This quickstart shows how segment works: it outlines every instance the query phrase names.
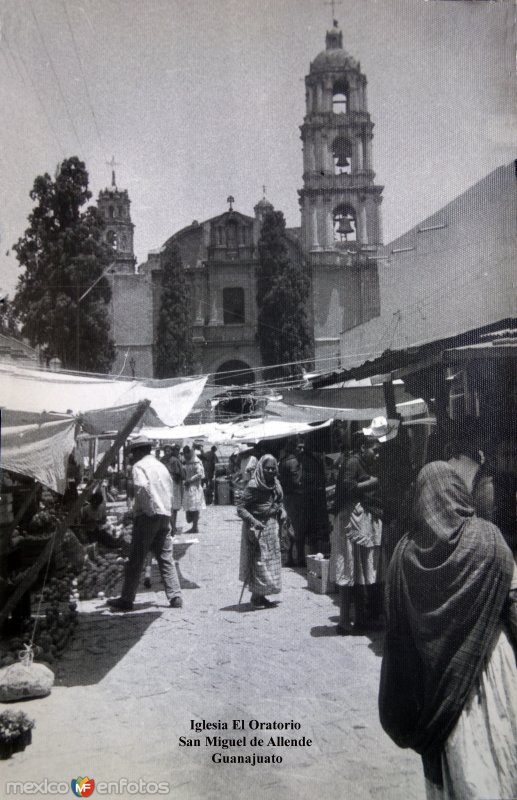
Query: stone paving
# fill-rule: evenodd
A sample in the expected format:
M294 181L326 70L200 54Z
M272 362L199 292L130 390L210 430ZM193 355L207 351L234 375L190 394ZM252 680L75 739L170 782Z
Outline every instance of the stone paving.
M239 800L244 797L266 800L313 800L317 797L423 800L425 796L420 758L410 751L399 750L383 732L378 721L377 696L383 636L340 637L335 634L337 596L318 595L308 590L304 570L284 569L281 602L274 609L252 610L247 591L239 607L238 569L240 526L233 506L210 507L202 515L199 538L181 561L185 608L169 609L155 569L152 590L140 590L133 614L111 614L100 600L82 603L77 636L57 667L56 686L49 697L22 705L37 720L31 747L2 764L0 795L6 797L2 782L51 780L68 783L79 776L90 776L98 783L92 797L102 797L99 782L128 781L152 784L166 782L170 788L161 796L186 800ZM282 757L282 763L212 763L213 754ZM108 797L150 797L141 784L109 788ZM246 737L246 747L226 748L206 745L206 737ZM248 730L251 721L299 723L299 730ZM266 746L271 736L312 739L312 746ZM215 729L196 733L190 726L203 721L228 723L229 730ZM231 730L232 720L244 720L244 731ZM262 748L250 744L254 734L265 740ZM201 746L179 746L181 735ZM20 797L46 796L42 792L16 795ZM72 790L52 796L72 797Z

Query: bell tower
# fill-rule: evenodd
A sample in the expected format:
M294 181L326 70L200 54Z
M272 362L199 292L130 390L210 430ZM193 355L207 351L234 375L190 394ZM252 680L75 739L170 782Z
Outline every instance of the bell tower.
M376 255L382 240L380 209L383 186L376 185L372 162L373 124L367 109L366 80L359 63L343 49L343 35L336 20L326 35L326 48L316 56L305 79L306 93L306 114L301 129L303 148L303 188L299 191L303 246L312 267L315 320L316 353L338 349L335 345L342 331L366 321L379 313L378 282Z
M105 226L103 237L106 242L113 250L114 271L118 273L134 273L136 261L134 254L133 236L134 232L134 225L131 220L130 211L130 202L127 190L120 190L116 184L115 173L113 169L111 186L99 192L97 203L98 208L104 220Z

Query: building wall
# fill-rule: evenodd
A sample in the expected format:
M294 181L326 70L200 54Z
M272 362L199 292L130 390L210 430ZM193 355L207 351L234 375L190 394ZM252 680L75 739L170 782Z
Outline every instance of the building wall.
M143 275L123 273L117 273L109 276L112 290L111 310L112 320L112 336L116 344L116 358L111 370L112 374L135 375L139 377L153 377L153 302L152 281L149 275Z
M517 297L515 273L515 255L517 243L517 182L515 162L495 170L454 200L385 247L380 254L379 269L381 317L341 335L341 364L347 368L377 357L388 349L399 349L458 335L467 331L517 316Z

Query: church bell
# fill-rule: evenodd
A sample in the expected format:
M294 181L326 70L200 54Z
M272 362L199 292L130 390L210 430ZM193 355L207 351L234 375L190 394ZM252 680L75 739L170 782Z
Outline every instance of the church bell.
M340 221L337 229L337 233L341 235L347 235L354 232L350 219L347 217L343 217Z
M336 166L339 168L345 168L349 166L349 162L347 158L344 154L339 154L337 159Z

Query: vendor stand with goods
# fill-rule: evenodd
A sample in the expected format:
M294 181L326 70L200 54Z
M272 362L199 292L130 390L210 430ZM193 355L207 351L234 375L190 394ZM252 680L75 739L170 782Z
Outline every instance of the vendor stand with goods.
M75 630L82 575L88 570L97 567L101 555L92 546L89 550L71 528L80 515L82 505L87 502L106 473L110 460L149 407L149 401L144 401L132 409L114 444L97 468L92 479L74 501L70 497L67 467L75 447L76 418L64 415L48 415L2 410L2 469L0 473L0 564L0 626L2 634L0 649L0 703L49 694L53 681L53 673L49 667L63 652ZM6 758L30 742L31 720L4 716L0 717L0 757ZM121 571L117 553L106 554L107 568L100 577L102 588L109 587L109 578L116 570L118 583Z

